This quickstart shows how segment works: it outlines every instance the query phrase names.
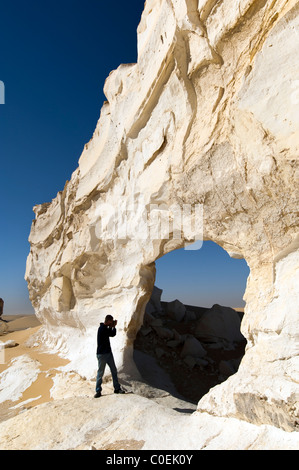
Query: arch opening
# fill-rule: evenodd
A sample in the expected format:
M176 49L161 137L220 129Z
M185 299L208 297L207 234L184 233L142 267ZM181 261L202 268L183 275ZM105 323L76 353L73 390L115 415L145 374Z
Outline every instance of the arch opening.
M243 296L249 271L245 260L233 259L220 247L212 242L204 242L202 249L197 251L180 249L172 251L156 261L156 279L150 300L146 305L143 323L134 341L134 361L144 381L150 385L167 391L176 397L195 404L213 387L225 381L230 376L236 373L244 355L247 342L240 330L245 306Z

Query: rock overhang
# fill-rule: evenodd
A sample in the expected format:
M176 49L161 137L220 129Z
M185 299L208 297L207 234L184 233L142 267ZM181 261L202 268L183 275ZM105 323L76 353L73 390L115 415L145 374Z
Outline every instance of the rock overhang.
M203 207L203 238L214 241L236 257L244 257L251 268L245 295L246 305L242 331L248 342L247 351L237 374L201 400L199 409L225 416L233 416L259 423L273 423L287 430L296 428L298 351L297 290L298 281L297 210L298 109L297 88L298 57L294 50L298 41L298 3L293 1L249 1L195 2L189 0L157 1L147 1L138 30L138 63L121 66L109 76L104 87L107 99L91 141L86 145L76 170L62 192L51 203L35 206L36 217L30 235L31 248L27 263L26 276L30 295L36 314L43 324L43 339L70 358L72 367L88 377L94 374L95 362L91 360L95 347L95 328L107 313L118 314L119 332L115 353L118 365L124 374L135 374L131 358L134 338L142 322L145 306L150 297L155 281L155 260L169 251L183 246L191 240L183 230L181 239L148 239L137 235L144 211L125 210L126 217L118 227L135 227L135 238L110 237L111 218L102 216L100 230L98 225L102 207L119 207L120 202L135 209L141 201L146 209L154 205Z

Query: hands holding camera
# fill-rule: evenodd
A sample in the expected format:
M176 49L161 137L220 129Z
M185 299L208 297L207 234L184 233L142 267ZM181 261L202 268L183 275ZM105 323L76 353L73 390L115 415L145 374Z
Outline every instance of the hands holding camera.
M104 324L109 327L111 328L115 328L117 324L117 320L114 320L112 316L111 315L107 315L105 319L105 323Z

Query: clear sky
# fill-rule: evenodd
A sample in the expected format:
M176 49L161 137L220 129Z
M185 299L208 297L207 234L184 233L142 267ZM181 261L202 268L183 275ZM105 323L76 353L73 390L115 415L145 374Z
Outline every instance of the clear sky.
M0 207L1 220L0 243L0 296L5 299L5 314L32 313L32 308L28 298L27 286L24 278L26 259L29 252L28 236L34 214L31 209L35 204L51 201L63 187L75 169L84 146L92 137L104 99L103 91L104 81L111 71L123 63L131 63L137 61L137 38L136 31L144 5L143 0L118 1L112 2L97 0L53 0L49 1L27 0L14 0L1 2L0 23L0 80L5 84L5 104L0 104L0 158L1 166ZM163 300L177 299L197 305L219 303L241 306L248 272L248 268L244 260L232 260L222 249L211 243L205 243L200 251L177 250L157 261L157 285L163 289Z

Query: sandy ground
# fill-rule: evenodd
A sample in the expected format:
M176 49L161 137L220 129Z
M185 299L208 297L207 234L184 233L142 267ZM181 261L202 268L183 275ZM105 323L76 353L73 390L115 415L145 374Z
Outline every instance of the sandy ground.
M6 400L0 404L0 423L26 410L43 403L53 401L50 391L54 384L53 379L58 373L62 374L59 368L65 365L69 362L55 354L45 353L40 346L33 347L26 344L29 338L38 331L41 325L35 315L2 316L6 321L6 333L0 336L0 341L5 342L12 340L18 345L0 351L0 374L10 367L13 360L19 356L26 356L39 363L39 372L36 380L23 392L18 400ZM177 364L178 356L174 360L175 350L168 352L163 340L153 338L153 334L144 337L138 334L135 343L136 357L135 361L138 368L138 357L141 361L143 374L146 368L150 377L144 376L144 380L152 387L167 390L172 396L183 400L192 405L189 411L194 411L199 400L212 387L221 382L217 368L208 374L198 368L191 370L183 363L178 369ZM223 359L230 359L244 354L244 345L241 345L241 350L237 349L231 352L210 351L210 355L216 365ZM174 325L181 334L192 333L193 321ZM157 361L154 351L157 346L165 350L166 354L162 359ZM89 384L88 391L86 383L83 387L89 396L93 396L94 390L94 384ZM168 397L169 405L172 408L172 401ZM107 394L110 394L110 385L108 384ZM0 375L0 393L2 388ZM82 387L82 383L78 384L78 388Z
M7 369L13 367L13 361L18 358L27 357L38 362L39 371L36 379L21 393L18 399L8 399L0 401L0 423L6 421L39 405L63 398L73 398L73 396L83 396L92 398L94 394L95 381L85 381L76 374L67 373L59 369L69 362L55 354L46 353L42 350L42 346L27 345L28 340L42 327L35 315L26 316L16 315L14 316L2 316L6 321L6 333L0 336L0 342L14 341L16 346L4 349L4 361L3 357L3 349L0 363L0 393L5 390L5 379L3 375ZM196 406L189 403L181 396L179 397L168 374L163 371L156 363L154 359L145 354L141 357L143 365L148 360L150 373L155 376L155 383L141 386L141 390L134 389L134 393L147 396L148 394L158 403L163 403L166 407L184 410L188 413L195 411ZM103 382L102 396L113 395L113 387L110 375ZM18 379L25 368L22 363L16 377ZM129 389L125 387L128 393L132 393ZM138 383L137 388L141 385Z
M17 345L13 347L5 349L0 362L0 374L4 371L11 365L11 361L16 357L26 355L40 363L40 372L36 380L22 394L21 398L16 401L6 401L0 404L0 422L5 420L25 410L42 403L51 401L50 390L53 385L53 378L57 372L57 368L67 364L69 362L61 358L58 355L45 353L38 347L27 347L26 343L30 336L37 332L41 325L35 315L28 315L24 316L20 315L8 316L3 315L3 319L7 321L7 331L4 335L0 336L0 341L5 343L10 340L16 341ZM1 380L0 382L0 390L1 388Z
M182 401L163 391L159 395L156 388L153 397L146 397L153 389L146 389L146 394L131 392L122 395L114 395L111 381L104 384L102 399L94 399L94 382L82 380L78 375L65 372L60 369L69 362L56 355L43 352L41 347L26 346L26 342L41 326L36 316L20 316L3 317L8 321L6 334L0 336L0 341L5 342L12 340L18 344L5 350L5 360L0 365L0 393L9 389L4 387L6 370L13 367L13 360L20 361L23 356L38 362L38 371L35 379L15 401L7 399L0 404L0 449L99 449L103 450L130 449L224 449L298 449L298 440L294 433L288 433L270 426L256 426L239 420L213 417L205 413L201 414L193 413L196 409L190 402ZM136 349L143 366L149 361L149 369L160 389L163 379L169 388L168 374L177 387L173 371L167 368L162 377L158 362L144 350L151 345L145 342L141 351ZM23 372L17 367L16 378ZM189 386L191 377L187 377Z

